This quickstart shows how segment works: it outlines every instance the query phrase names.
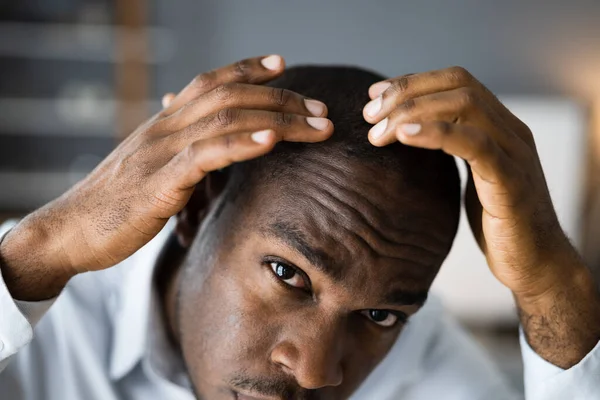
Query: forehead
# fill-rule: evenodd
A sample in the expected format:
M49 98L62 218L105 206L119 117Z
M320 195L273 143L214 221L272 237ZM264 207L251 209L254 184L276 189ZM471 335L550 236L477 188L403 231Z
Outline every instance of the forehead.
M340 279L352 276L366 278L365 273L375 270L382 276L400 276L405 280L414 280L416 285L428 287L448 251L453 235L443 223L443 216L436 210L435 203L425 195L408 187L399 175L376 166L343 160L336 162L317 154L308 157L289 171L254 191L248 209L247 225L268 239L279 240L299 252L313 264L326 265L334 278Z

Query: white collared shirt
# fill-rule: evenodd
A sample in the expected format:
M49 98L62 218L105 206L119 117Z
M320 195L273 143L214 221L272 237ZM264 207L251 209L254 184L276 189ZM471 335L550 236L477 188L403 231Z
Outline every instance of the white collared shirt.
M152 283L154 264L171 228L169 226L146 246L116 267L104 271L84 274L73 279L55 301L31 303L12 299L0 274L0 400L91 400L144 399L194 400L183 365L166 339ZM510 389L501 375L481 350L457 323L444 312L438 300L432 298L411 320L389 353L354 394L351 399L380 400L498 400L523 398ZM563 370L545 361L531 349L521 335L521 345L524 364L526 393L529 400L583 400L600 399L600 345L596 346L580 363L568 370ZM0 230L0 237L10 226L4 225Z

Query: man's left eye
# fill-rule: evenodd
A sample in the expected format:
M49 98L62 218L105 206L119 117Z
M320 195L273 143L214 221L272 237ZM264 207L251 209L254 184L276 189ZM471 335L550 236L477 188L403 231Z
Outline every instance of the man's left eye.
M305 281L299 272L295 268L280 262L269 262L270 266L277 278L285 283L290 286L301 289L306 287Z
M383 310L370 309L372 310L365 310L361 313L366 316L370 320L380 326L385 327L391 327L396 324L398 320L398 316L392 312Z

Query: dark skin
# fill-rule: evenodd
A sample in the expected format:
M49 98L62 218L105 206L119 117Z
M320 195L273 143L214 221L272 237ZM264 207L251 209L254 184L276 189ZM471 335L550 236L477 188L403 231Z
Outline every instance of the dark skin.
M376 124L369 133L369 140L378 147L395 141L428 149L438 149L465 160L469 168L470 179L466 195L466 208L474 235L486 257L490 269L497 279L512 291L528 342L535 351L548 361L565 369L577 364L600 340L600 299L592 276L562 230L555 213L530 129L507 109L488 89L463 68L454 67L443 70L402 76L372 85L368 93L372 100L364 109L365 120Z
M55 297L70 278L80 273L108 268L125 259L151 240L164 226L169 218L184 210L194 191L195 186L211 172L235 163L257 157L270 151L278 141L316 142L328 138L333 130L332 122L325 118L328 110L324 104L292 92L256 85L271 80L284 70L282 57L272 56L243 60L226 67L199 75L162 111L143 124L115 149L91 174L62 196L26 217L2 241L3 274L14 296L25 301Z
M293 93L259 86L283 72L283 60L260 57L201 75L169 102L166 109L141 126L89 176L58 199L23 219L0 243L0 263L7 288L16 299L34 301L57 296L69 279L81 272L108 268L132 254L156 235L170 217L179 214L178 234L184 247L193 243L184 263L188 274L181 276L180 317L175 319L175 301L168 302L170 326L182 349L192 379L200 396L211 398L232 398L236 392L261 398L280 398L282 394L335 398L348 396L392 345L401 327L378 327L387 309L410 315L418 309L418 302L400 307L382 299L393 281L405 293L426 292L442 260L425 262L423 268L405 268L388 257L422 261L423 257L404 253L409 238L396 233L409 232L432 239L435 231L425 223L423 233L413 229L420 224L393 224L412 203L386 204L382 197L371 201L373 209L346 202L355 212L346 215L332 200L344 196L339 188L324 186L327 190L299 192L293 207L305 207L303 217L294 219L289 200L272 189L267 197L248 205L244 220L224 211L219 220L229 224L205 223L192 241L199 217L197 203L189 201L199 183L208 188L205 206L211 211L219 192L209 172L268 153L279 140L314 142L328 138L334 127L324 118L327 108ZM600 340L600 302L592 277L561 230L553 209L530 130L463 68L450 69L399 77L373 85L369 93L374 102L365 109L365 119L376 125L368 135L373 145L382 146L398 140L407 145L441 150L466 160L473 178L466 198L472 228L495 276L513 292L528 342L539 355L563 369L577 364ZM310 247L318 246L328 270L336 270L334 261L343 263L343 281L335 281L302 252L294 251L290 240L280 240L289 232L300 232ZM307 180L350 167L353 179L339 186L356 189L356 201L372 192L360 186L365 167L336 164L332 170L298 171L298 179ZM299 283L284 264L297 267L310 279L311 295L299 288L288 289L276 276ZM411 243L443 258L445 254L421 239ZM385 185L394 185L393 171L379 171L386 176ZM168 299L175 298L176 278L166 290ZM375 232L394 239L383 245ZM237 235L224 235L226 226L237 229ZM266 235L273 225L279 229L277 235ZM372 230L360 226L366 217ZM410 214L427 216L419 209ZM350 347L366 338L362 346Z
M304 398L343 399L349 396L387 353L409 318L422 307L432 281L448 251L453 237L453 225L446 211L435 212L435 203L422 195L409 193L396 174L388 172L384 180L372 182L373 173L383 173L379 168L342 159L332 160L330 154L312 154L290 178L257 189L228 207L218 219L210 220L200 231L184 262L186 270L172 280L167 306L172 332L184 355L190 376L200 398L229 400L234 392L241 398ZM179 234L183 243L190 241Z

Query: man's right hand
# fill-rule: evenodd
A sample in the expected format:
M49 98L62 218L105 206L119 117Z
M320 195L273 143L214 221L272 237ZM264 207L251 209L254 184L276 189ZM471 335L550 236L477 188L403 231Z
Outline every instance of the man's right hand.
M278 140L309 142L326 140L333 131L333 124L326 118L327 110L324 104L289 91L257 85L272 80L284 71L284 61L279 55L244 60L223 68L200 75L170 101L168 107L143 124L115 149L92 173L62 196L28 216L15 226L0 245L0 266L4 280L13 297L20 300L36 301L56 296L71 277L82 272L108 268L127 258L153 238L164 226L169 218L183 209L197 184L211 171L223 168L233 163L258 157L270 151Z

